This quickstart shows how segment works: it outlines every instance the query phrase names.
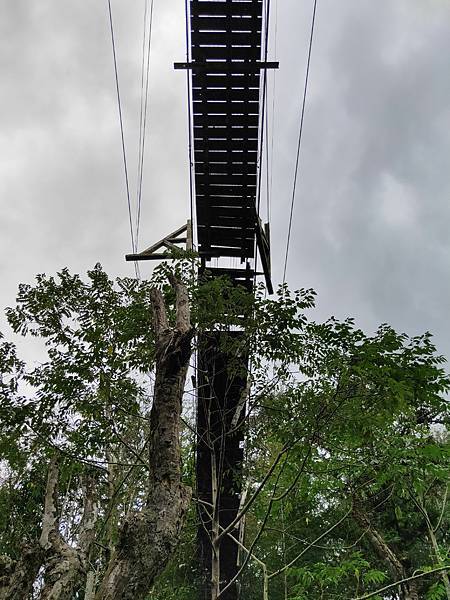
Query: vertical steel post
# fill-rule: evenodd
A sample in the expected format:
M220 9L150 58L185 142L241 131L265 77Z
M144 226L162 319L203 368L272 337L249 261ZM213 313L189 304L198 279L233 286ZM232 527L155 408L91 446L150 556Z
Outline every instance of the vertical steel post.
M198 359L197 452L196 472L198 497L201 502L199 510L200 523L198 531L198 550L201 569L200 596L201 600L210 600L214 597L212 589L214 585L213 568L213 557L215 537L234 520L238 512L242 487L243 442L244 436L242 425L246 413L242 405L243 396L246 392L247 382L248 353L242 350L240 356L230 356L229 351L223 348L229 341L238 342L244 335L240 332L222 333L204 334L199 341ZM220 590L232 580L237 572L238 545L228 536L222 539L218 548L218 566L220 573ZM237 586L235 583L220 596L225 600L237 600L238 596ZM239 410L239 419L234 418ZM234 537L238 537L237 530Z

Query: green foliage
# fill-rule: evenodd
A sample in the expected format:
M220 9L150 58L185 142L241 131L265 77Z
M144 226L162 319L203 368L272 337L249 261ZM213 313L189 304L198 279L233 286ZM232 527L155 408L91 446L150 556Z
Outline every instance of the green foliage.
M437 423L444 428L448 422L449 409L446 397L450 381L442 368L443 359L437 355L429 335L410 338L383 324L373 336L367 336L349 320L342 323L332 319L324 324L306 323L300 334L304 350L299 361L291 363L291 377L284 380L283 385L264 398L255 434L251 439L255 447L253 479L258 479L282 447L291 447L274 476L275 484L265 490L258 499L255 513L261 521L273 497L287 495L282 507L272 502L267 534L261 536L258 555L274 570L300 556L290 574L300 578L294 589L297 598L340 598L339 589L367 591L377 589L386 576L386 566L358 524L345 510L355 502L362 506L371 524L411 570L435 561L428 541L423 516L415 503L415 495L419 494L436 523L446 497L445 491L450 464L448 458L449 445L447 437L433 435L431 428ZM356 582L350 576L346 547L359 549L361 560L368 560L367 573ZM447 534L448 520L444 518L445 523L438 534L443 540ZM313 541L323 535L324 539L316 546ZM283 558L279 551L280 545L285 548Z
M320 590L321 597L337 597L339 590L355 588L355 594L357 594L361 581L368 584L381 584L386 578L385 573L374 569L370 569L370 565L362 556L360 552L356 552L345 558L337 565L322 563L316 563L308 567L299 567L290 569L289 573L294 582L292 589L294 595L290 600L295 600L309 598L312 591L316 591Z
M275 575L270 581L270 599L323 600L357 596L382 587L389 575L385 564L353 511L357 505L369 524L400 559L409 573L437 562L428 539L424 507L435 529L442 560L449 545L447 490L450 462L448 393L450 381L429 334L410 338L383 324L370 336L356 327L352 319L316 324L307 317L316 299L312 290L289 291L285 285L269 300L260 287L254 296L223 278L207 278L197 284L192 276L196 257L182 255L172 268L188 287L195 333L232 332L245 326L243 336L221 336L222 347L231 356L229 369L245 370L242 354L249 351L251 363L243 482L250 497L274 464L273 471L246 515L246 548L257 538L253 553ZM13 332L44 339L47 355L40 364L25 366L12 344L0 338L0 455L3 461L0 485L0 552L17 558L23 540L35 540L39 534L48 457L56 451L63 459L60 477L60 492L64 526L68 539L75 535L80 511L80 486L86 470L96 467L100 516L98 524L96 565L103 567L124 515L141 505L145 494L145 458L155 347L151 324L150 288L153 284L161 288L170 307L169 319L174 320L174 294L166 279L170 268L166 263L157 268L151 282L109 278L98 264L85 279L64 270L55 277L38 276L35 285L20 285L16 307L6 310ZM196 579L195 550L197 514L193 504L180 547L150 595L149 600L194 598ZM187 395L183 433L183 480L194 486L195 461L192 402ZM260 600L262 585L261 566L252 559L240 581L245 600ZM443 587L436 573L419 582L421 597L441 599Z
M149 295L149 285L128 279L118 280L116 285L107 276L98 264L88 275L87 282L63 269L56 278L39 275L35 286L23 285L19 287L18 306L7 310L8 320L16 333L43 337L49 359L23 374L24 381L36 391L34 397L18 398L4 421L10 420L11 426L27 427L29 431L50 441L63 438L63 446L72 453L90 454L101 451L110 435L112 419L122 434L127 422L124 411L134 418L139 414L139 396L142 392L135 373L149 373L154 362Z
M442 600L447 598L446 590L442 582L435 582L429 589L426 594L426 600Z

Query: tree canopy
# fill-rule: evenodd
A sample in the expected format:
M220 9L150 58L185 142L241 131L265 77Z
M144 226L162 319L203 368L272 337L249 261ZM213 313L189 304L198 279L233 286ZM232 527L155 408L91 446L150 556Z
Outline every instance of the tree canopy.
M311 318L315 295L312 290L291 291L283 285L272 299L259 288L255 296L221 278L193 281L191 265L181 260L173 270L161 265L150 282L109 278L99 264L83 278L64 269L54 277L39 275L33 285L20 285L16 305L5 311L13 334L43 339L45 351L39 362L25 365L6 331L0 339L0 598L144 598L160 600L195 598L198 575L195 552L199 500L195 493L195 399L197 380L195 350L200 334L241 329L242 336L221 336L230 357L230 370L243 370L239 346L245 345L250 357L245 394L245 452L242 502L236 522L218 535L232 537L239 548L239 582L241 597L250 600L323 600L361 598L450 599L448 482L450 461L448 392L450 380L429 332L412 338L383 323L374 333L363 333L352 319L315 323ZM173 513L158 521L149 506L173 506ZM118 572L134 594L113 590ZM167 529L164 539L146 538L151 527ZM133 564L150 573L146 579L135 577Z

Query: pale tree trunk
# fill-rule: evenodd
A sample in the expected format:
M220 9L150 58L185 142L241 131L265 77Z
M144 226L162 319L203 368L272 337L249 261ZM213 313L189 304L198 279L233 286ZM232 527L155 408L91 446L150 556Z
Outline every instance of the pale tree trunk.
M434 553L438 563L442 564L442 558L438 543L436 537L435 532L428 518L427 523L429 537L433 548ZM447 599L450 600L450 580L448 576L447 572L443 571L441 576L444 586L446 593Z
M110 558L114 549L114 536L116 524L115 495L116 471L115 465L116 459L111 446L108 446L106 453L106 458L108 462L108 492L107 517L108 520L106 526L106 545L108 549L108 559Z
M95 497L95 483L93 477L86 476L83 485L84 504L77 547L70 546L63 538L59 529L59 520L57 507L59 470L56 460L51 460L48 475L41 537L40 544L47 556L43 587L40 596L40 600L72 600L76 588L84 583L90 550L95 536L95 524L97 516Z
M438 529L447 504L448 486L447 487L444 494L442 510L436 527L433 526L428 513L423 502L411 494L413 500L416 505L424 516L427 528L428 534L436 561L440 564L443 564L443 560L437 539L435 534ZM441 576L446 593L447 599L450 600L450 580L448 574L444 571Z
M220 542L219 538L220 530L219 499L219 494L220 484L218 479L219 477L217 466L217 458L215 452L213 443L211 454L211 473L212 501L213 507L212 512L211 535L211 600L216 600L220 592Z
M44 559L44 553L39 545L36 544L32 546L24 545L22 549L20 560L14 561L6 557L0 557L0 600L24 600L30 596L34 582L43 563Z
M95 503L95 486L93 477L87 476L83 485L84 505L82 518L80 524L79 543L77 548L67 545L60 532L57 506L59 470L57 460L53 459L50 463L48 471L41 536L38 542L33 546L24 546L20 561L0 564L0 600L25 600L31 596L33 585L41 568L44 567L44 582L40 595L40 600L72 600L75 588L83 584L88 556L94 539L94 530L97 513Z
M86 573L84 600L94 600L97 573L90 563L91 556L96 534L95 528L98 516L98 510L96 492L96 483L93 477L88 476L85 480L84 485L84 505L83 518L80 525L81 529L78 542L79 548L82 554Z
M379 531L373 525L368 514L364 509L360 501L355 501L353 512L353 517L360 527L365 530L369 540L374 550L379 557L386 565L395 581L405 579L408 577L404 566L401 561L388 545ZM398 592L400 600L420 600L416 582L412 580L399 585Z
M181 483L180 423L182 400L191 352L191 331L188 298L186 288L172 277L171 284L176 294L176 326L170 329L162 293L154 288L151 295L156 341L156 376L153 403L150 416L149 449L149 470L148 489L145 507L141 511L127 516L119 534L119 540L95 599L100 600L140 600L145 598L155 579L163 570L177 546L190 499L190 490Z
M96 577L97 575L95 571L94 570L90 570L87 575L86 578L86 583L85 587L84 600L93 600L95 596Z

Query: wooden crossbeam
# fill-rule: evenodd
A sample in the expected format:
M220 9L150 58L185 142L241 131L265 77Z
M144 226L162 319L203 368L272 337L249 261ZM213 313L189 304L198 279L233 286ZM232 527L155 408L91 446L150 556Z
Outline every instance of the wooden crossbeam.
M186 70L223 73L231 72L240 73L251 73L266 69L279 69L279 62L254 61L242 62L236 60L223 62L217 61L212 61L174 62L174 70Z

